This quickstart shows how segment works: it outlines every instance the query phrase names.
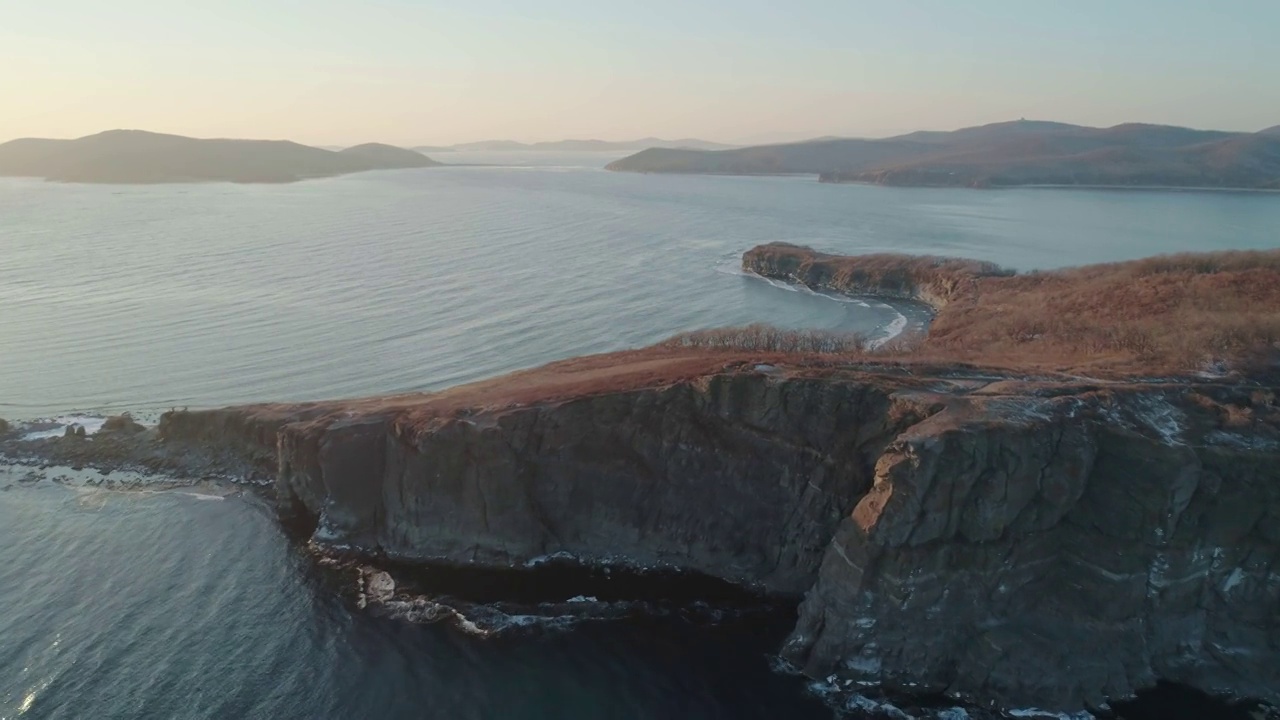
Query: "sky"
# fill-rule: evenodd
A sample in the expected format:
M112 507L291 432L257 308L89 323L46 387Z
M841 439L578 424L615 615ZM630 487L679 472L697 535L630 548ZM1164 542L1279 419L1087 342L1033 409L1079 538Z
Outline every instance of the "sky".
M631 139L649 136L743 142L782 141L829 135L882 136L922 129L948 129L1024 117L1105 126L1133 120L1248 132L1280 123L1280 0L786 0L448 0L0 0L0 141L18 137L76 137L114 128L134 128L204 137L286 138L313 144L346 145L371 141L410 145L501 139L532 141L571 138Z

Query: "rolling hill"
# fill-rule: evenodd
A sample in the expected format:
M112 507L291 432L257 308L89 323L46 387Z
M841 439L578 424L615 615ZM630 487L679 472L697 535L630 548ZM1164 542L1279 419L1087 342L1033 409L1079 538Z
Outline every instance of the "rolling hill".
M1022 120L944 132L923 131L885 139L830 139L710 152L672 149L649 149L610 164L607 168L614 171L671 173L767 174L817 174L824 182L858 182L890 185L992 187L1026 185L1064 185L1206 187L1280 189L1280 132L1236 133L1134 123L1104 129L1058 123Z
M279 183L372 170L429 167L440 164L415 151L375 143L357 146L336 152L287 141L200 139L134 130L113 130L73 140L22 139L0 144L0 175L36 177L63 182L112 183L154 183L224 181L247 183Z

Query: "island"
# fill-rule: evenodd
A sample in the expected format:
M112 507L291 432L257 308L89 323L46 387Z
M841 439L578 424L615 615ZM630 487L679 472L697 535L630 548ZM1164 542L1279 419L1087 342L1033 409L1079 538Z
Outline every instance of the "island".
M420 153L384 144L370 143L335 151L284 141L200 139L135 130L114 130L72 140L18 139L0 145L0 176L36 177L61 182L124 184L198 182L281 183L374 170L421 168L441 165Z
M1052 122L1022 120L944 132L918 132L882 139L827 138L805 142L714 151L651 148L607 165L613 171L652 173L763 174L816 174L822 182L889 185L990 188L1020 186L1119 187L1136 188L1211 188L1280 190L1280 134L1273 128L1255 133L1194 130L1189 128L1133 123L1107 128L1095 128Z
M746 271L831 292L913 299L934 308L933 324L920 336L873 348L853 337L823 343L821 333L752 327L686 333L649 348L572 359L436 393L169 412L152 428L37 441L4 440L0 451L45 462L138 467L190 477L224 474L266 480L280 516L321 558L355 558L361 568L362 606L412 607L393 569L408 566L483 568L518 574L552 557L591 567L668 568L705 575L797 602L795 625L778 654L839 702L879 689L967 706L965 717L1062 717L1120 702L1160 683L1180 683L1219 697L1280 701L1280 251L1183 255L1020 275L983 261L894 255L839 257L792 245L770 243L743 255Z

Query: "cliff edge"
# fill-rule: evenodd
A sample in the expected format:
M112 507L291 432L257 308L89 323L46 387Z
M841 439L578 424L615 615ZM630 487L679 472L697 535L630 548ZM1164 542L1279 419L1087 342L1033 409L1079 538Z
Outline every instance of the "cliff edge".
M807 358L662 349L580 359L434 395L299 406L264 406L166 415L160 429L167 443L240 446L276 456L276 492L285 518L306 523L316 545L373 557L503 568L568 554L581 562L681 568L805 599L782 654L811 677L911 692L939 693L987 706L1075 711L1130 697L1164 679L1221 694L1280 700L1280 412L1273 390L1219 382L1074 383L926 366L900 368Z
M1183 683L1211 693L1280 703L1280 407L1261 360L1276 349L1265 321L1279 312L1275 254L1192 256L1022 276L968 260L831 257L793 246L766 246L747 253L748 268L826 288L928 299L938 310L934 333L913 351L798 353L766 347L698 347L695 338L634 351L578 358L436 393L290 405L262 405L165 414L157 432L167 462L182 463L192 447L272 476L282 518L303 527L316 548L373 559L493 568L521 567L553 555L591 564L679 568L802 599L795 628L779 652L806 674L840 691L869 687L955 698L988 708L1076 712L1124 700L1162 680ZM1200 324L1175 324L1148 347L1103 349L1092 363L1073 357L1049 361L1087 316L1052 323L1017 352L993 342L990 364L969 363L982 355L980 330L1016 311L1061 307L1112 284L1163 297L1171 319L1187 320L1174 292L1209 293L1215 302L1195 311L1226 314L1249 299L1263 328L1220 348L1220 373L1174 363L1175 374L1138 373L1135 366L1165 367L1175 330L1198 344ZM66 438L57 447L109 447L105 441Z

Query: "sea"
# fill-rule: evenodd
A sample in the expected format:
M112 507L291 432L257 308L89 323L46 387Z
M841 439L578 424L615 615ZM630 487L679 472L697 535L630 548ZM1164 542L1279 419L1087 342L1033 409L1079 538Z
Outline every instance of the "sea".
M64 184L0 177L0 416L52 434L126 410L149 422L166 409L433 390L577 355L641 346L690 330L756 323L844 331L883 341L919 322L907 308L875 300L819 294L741 273L740 254L758 243L784 241L833 252L931 253L989 260L1024 271L1180 252L1280 247L1280 194L1036 189L984 190L899 188L820 184L813 178L617 174L602 168L617 155L593 153L450 153L436 158L459 166L367 173L281 185L186 184L133 186ZM522 627L481 637L446 624L418 625L357 610L276 522L270 506L251 491L136 491L66 481L0 461L0 718L620 718L830 718L833 714L806 680L786 672L774 656L795 608L769 608L721 617L682 612L565 627ZM581 594L568 582L564 600Z

